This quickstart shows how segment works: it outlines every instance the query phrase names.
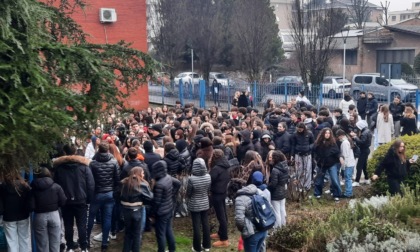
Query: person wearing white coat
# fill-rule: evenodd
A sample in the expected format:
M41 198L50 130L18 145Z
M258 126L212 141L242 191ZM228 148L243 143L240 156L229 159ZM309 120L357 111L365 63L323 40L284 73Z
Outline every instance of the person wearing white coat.
M347 118L349 118L349 106L351 105L355 105L355 103L351 96L347 93L345 93L343 99L344 100L341 100L339 104L339 108L342 109L342 114Z
M394 126L392 114L389 111L389 109L387 105L383 105L382 107L381 105L380 111L378 115L376 124L378 135L377 133L378 144L380 145L391 142L392 141L392 137L394 134Z

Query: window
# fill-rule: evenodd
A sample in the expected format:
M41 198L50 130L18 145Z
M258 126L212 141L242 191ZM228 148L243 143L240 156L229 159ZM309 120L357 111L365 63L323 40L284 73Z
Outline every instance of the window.
M392 21L396 21L396 16L392 16Z
M415 2L415 7L420 7L420 2L416 3Z
M386 86L388 86L388 80L382 77L376 77L376 84Z
M407 19L406 18L406 16L404 15L400 15L400 21Z
M323 84L332 84L332 79L330 78L326 78L323 80Z
M346 50L346 65L357 65L357 52L359 51L355 50Z
M360 84L371 84L372 82L372 80L373 76L359 76L355 77L355 83Z

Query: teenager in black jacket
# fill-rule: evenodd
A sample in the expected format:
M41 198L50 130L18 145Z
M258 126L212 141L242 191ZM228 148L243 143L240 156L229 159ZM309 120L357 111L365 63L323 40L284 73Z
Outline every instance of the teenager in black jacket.
M378 165L372 178L373 181L377 180L381 173L385 170L389 187L390 195L394 195L401 192L401 184L408 175L410 166L415 160L406 158L405 149L405 143L400 140L396 140L390 148L381 163Z
M87 240L87 227L86 223L88 207L86 206L90 203L94 196L94 190L95 184L91 170L89 167L90 160L84 157L75 155L76 151L75 146L65 145L63 148L65 155L54 160L53 164L54 172L54 181L61 186L67 198L66 204L61 209L64 224L66 245L68 250L75 249L73 240L74 230L74 220L76 220L77 230L79 237L79 242L81 250L86 250L88 245Z
M58 209L64 205L67 199L62 188L52 180L50 172L47 168L41 168L41 172L33 182L32 184L31 209L36 213L33 222L34 234L35 232L36 247L37 251L59 251L60 247L61 223L60 215Z

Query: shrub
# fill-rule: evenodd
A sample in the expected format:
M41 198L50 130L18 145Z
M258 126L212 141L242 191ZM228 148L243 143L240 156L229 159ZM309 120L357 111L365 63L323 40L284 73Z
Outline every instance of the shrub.
M398 230L397 236L381 241L379 240L377 236L371 233L367 234L365 238L361 236L357 229L354 229L352 233L347 232L343 234L340 238L331 243L327 244L327 251L332 252L339 252L343 251L354 252L382 251L417 251L420 246L420 236L419 234L402 230Z
M376 168L383 159L393 142L379 146L368 161L368 165L367 169L369 174L372 176ZM411 157L415 154L420 154L420 134L412 136L404 136L400 138L405 144L407 158ZM420 168L419 159L416 163L411 165L411 173L404 183L412 189L416 188L416 185L420 179ZM386 174L382 172L382 174L377 182L373 183L373 189L375 194L385 194L388 190L388 184L386 178Z
M292 223L282 227L282 228L275 230L273 234L268 238L268 244L267 242L268 247L276 251L282 251L286 249L298 249L303 247L307 241L308 230L309 230L308 224L311 225L306 221L300 221L298 222Z
M401 71L403 74L410 75L410 76L414 74L414 70L413 69L409 64L404 62L405 63L401 63Z

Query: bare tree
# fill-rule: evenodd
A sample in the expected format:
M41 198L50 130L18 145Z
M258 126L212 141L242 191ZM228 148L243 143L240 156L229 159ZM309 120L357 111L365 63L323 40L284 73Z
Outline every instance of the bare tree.
M162 63L166 70L170 72L170 73L173 78L175 68L185 50L186 30L186 16L191 14L185 8L186 4L185 0L179 0L175 1L169 0L150 0L149 4L148 15L149 34L148 35L149 39L152 43L153 49L151 54Z
M233 10L231 24L231 32L233 36L235 61L236 65L246 72L249 81L260 80L262 76L263 70L282 58L281 40L278 35L279 31L275 16L269 0L237 0L233 2Z
M388 25L389 15L389 10L390 2L386 1L385 0L385 5L382 1L380 4L381 4L382 14L377 20L378 23L383 26L387 26Z
M317 94L319 92L320 84L324 77L333 50L335 46L335 42L333 35L340 31L347 21L346 16L341 10L334 9L331 4L329 8L317 1L313 1L304 5L302 0L294 0L290 26L292 30L292 35L295 45L296 55L301 75L307 90L308 88L307 84L309 81L312 85L311 89L313 93ZM313 95L313 102L316 102L316 97Z
M363 29L366 21L368 21L371 11L368 4L368 0L351 0L351 6L348 7L348 11L350 19L352 19L356 27L356 29Z

